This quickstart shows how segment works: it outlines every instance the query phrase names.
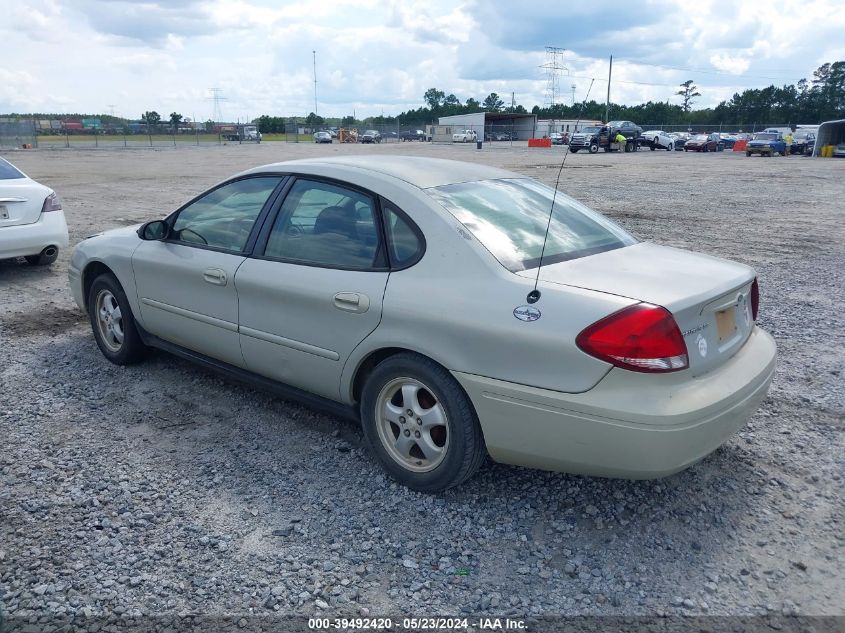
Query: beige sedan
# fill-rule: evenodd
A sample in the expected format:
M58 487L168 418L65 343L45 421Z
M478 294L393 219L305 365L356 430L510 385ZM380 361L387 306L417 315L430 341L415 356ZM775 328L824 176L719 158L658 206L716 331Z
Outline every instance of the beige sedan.
M317 159L267 165L236 175L159 220L94 236L77 245L68 274L77 304L89 314L97 344L108 360L121 365L141 361L149 347L157 347L296 398L360 420L372 453L395 479L419 491L439 491L466 481L488 456L500 462L600 476L648 478L672 474L707 456L741 427L766 395L776 363L773 338L755 325L760 294L754 271L745 265L639 241L609 220L535 180L485 166L416 157L370 156Z

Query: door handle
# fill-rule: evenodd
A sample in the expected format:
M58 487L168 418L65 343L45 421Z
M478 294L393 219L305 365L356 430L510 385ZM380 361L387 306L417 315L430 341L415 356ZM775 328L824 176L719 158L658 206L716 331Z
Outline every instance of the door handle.
M216 285L225 286L227 283L227 275L222 269L214 268L207 268L203 274L203 279L208 283Z
M341 310L358 313L365 313L369 308L369 298L365 295L353 292L340 292L334 295L333 302L335 307Z

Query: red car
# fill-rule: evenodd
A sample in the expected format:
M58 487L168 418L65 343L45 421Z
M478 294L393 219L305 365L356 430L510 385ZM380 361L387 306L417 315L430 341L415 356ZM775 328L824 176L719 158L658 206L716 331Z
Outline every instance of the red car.
M684 151L711 152L718 151L723 148L720 144L720 140L719 135L715 133L709 134L699 134L694 136L687 141L684 146Z

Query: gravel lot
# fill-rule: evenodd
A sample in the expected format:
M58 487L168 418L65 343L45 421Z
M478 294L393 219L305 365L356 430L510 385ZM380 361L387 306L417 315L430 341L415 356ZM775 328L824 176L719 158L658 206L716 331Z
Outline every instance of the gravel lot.
M769 397L744 430L704 462L667 480L641 482L593 479L489 464L468 484L437 497L413 493L388 481L363 447L357 426L235 383L160 352L143 365L119 369L103 359L66 286L67 250L49 270L0 261L0 612L36 624L57 615L150 614L329 614L333 615L590 614L845 615L843 412L845 408L843 300L845 161L799 158L750 158L730 152L700 155L648 151L632 155L570 155L560 188L608 215L641 238L746 262L759 270L762 324L779 344L779 368ZM155 150L47 150L4 154L31 176L55 188L63 198L73 244L93 232L159 217L217 181L253 165L308 156L365 152L421 154L491 163L553 183L562 150L405 144L362 147L270 144Z

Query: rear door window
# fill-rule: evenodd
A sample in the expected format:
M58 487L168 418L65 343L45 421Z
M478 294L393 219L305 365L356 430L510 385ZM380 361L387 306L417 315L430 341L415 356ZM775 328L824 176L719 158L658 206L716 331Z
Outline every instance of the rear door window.
M25 175L4 159L0 158L0 180L7 179L21 179L26 177Z

